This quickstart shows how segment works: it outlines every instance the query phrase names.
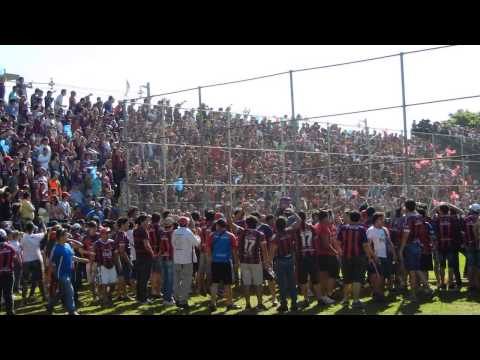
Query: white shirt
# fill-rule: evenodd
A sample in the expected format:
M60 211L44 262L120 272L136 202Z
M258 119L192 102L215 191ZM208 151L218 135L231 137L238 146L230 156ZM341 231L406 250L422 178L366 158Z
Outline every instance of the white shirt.
M133 229L131 229L127 231L127 238L129 242L130 250L130 257L132 261L135 261L136 259L136 254L134 244Z
M22 250L22 248L20 242L17 240L12 240L7 243L10 245L14 248L17 253L17 254L21 254Z
M29 262L38 260L42 261L42 256L40 250L40 243L46 234L42 233L36 234L24 234L21 242L23 249L23 262Z
M60 94L61 95L58 95L55 101L54 106L55 110L57 110L61 108L62 108L64 97L64 96Z
M173 232L172 237L173 256L173 260L174 264L190 264L194 262L194 255L195 257L194 247L200 245L200 236L194 235L190 229L185 227L180 227Z
M373 244L374 252L378 258L387 258L387 229L383 227L384 228L377 228L372 225L367 231L366 233L368 241Z

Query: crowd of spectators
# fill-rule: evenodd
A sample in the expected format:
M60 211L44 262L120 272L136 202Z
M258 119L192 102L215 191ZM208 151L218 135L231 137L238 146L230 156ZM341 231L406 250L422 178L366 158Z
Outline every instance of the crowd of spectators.
M95 103L91 94L79 99L75 91L71 91L68 97L66 89L62 89L57 96L52 88L46 94L40 89L33 89L20 77L11 88L4 78L0 81L3 90L0 99L0 221L11 221L21 229L23 224L32 219L37 226L45 225L51 221L86 220L97 215L102 221L117 217L121 209L121 183L125 179L126 167L120 136L123 109L121 103L115 104L112 95L105 102L98 96Z
M380 129L346 127L302 120L299 115L293 122L287 117L262 117L232 113L229 108L215 110L203 104L201 110L181 108L181 104L172 105L164 98L150 109L142 103L137 110L133 103L129 108L128 140L139 143L130 146L129 162L130 182L142 185L131 185L131 202L146 209L156 206L163 206L165 199L165 187L160 185L167 182L167 200L170 207L196 208L206 204L209 208L230 201L230 181L232 185L232 198L235 205L248 202L271 210L283 195L293 196L295 191L295 170L298 169L300 207L311 209L327 203L339 212L369 202L386 209L392 209L405 198L404 175L405 170L403 134ZM477 189L473 186L478 184L461 158L454 157L457 151L440 141L413 133L408 142L409 157L420 159L406 163L407 177L414 197L429 205L442 201L447 201L460 205L470 203L478 198ZM176 184L179 178L183 179L183 190L179 193ZM229 179L229 136L230 141L231 175ZM452 129L457 135L459 129Z
M404 174L406 168L413 197L428 204L446 200L460 206L476 201L478 197L477 183L467 164L455 156L459 152L434 137L417 135L414 131L425 131L425 121L420 129L414 122L408 148L410 158L429 158L405 163L401 160L404 155L403 134L386 130L349 127L312 121L303 121L299 115L293 122L287 117L263 117L232 113L230 108L215 110L204 105L199 109L188 109L164 99L152 104L131 102L124 115L123 103L110 96L105 102L99 96L94 103L92 94L79 98L75 92L62 89L58 95L53 89L46 92L28 87L23 78L19 78L14 86L1 80L0 93L3 100L0 104L0 221L10 220L20 223L29 219L39 222L52 220L85 219L94 216L113 220L127 205L135 205L144 210L155 211L165 207L165 199L170 209L191 210L207 206L212 208L233 200L234 205L249 203L271 211L282 196L295 194L295 178L298 173L300 208L311 209L327 204L338 212L368 202L386 209L393 208L405 197ZM473 137L472 133L446 122L430 124L429 133ZM127 141L138 143L129 145L127 154Z

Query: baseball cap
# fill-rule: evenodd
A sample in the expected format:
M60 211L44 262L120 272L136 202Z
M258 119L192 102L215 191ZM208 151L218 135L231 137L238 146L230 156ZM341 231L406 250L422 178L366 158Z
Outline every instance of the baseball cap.
M476 203L475 203L473 204L469 207L470 212L471 211L472 211L476 213L480 213L480 204Z
M99 230L100 234L106 234L110 232L111 231L110 228L106 227L101 227Z
M189 222L190 221L188 217L183 216L179 218L178 223L181 226L188 226Z
M73 224L72 229L75 230L81 230L82 226L78 223L74 223L76 224Z
M5 230L4 229L0 229L0 237L2 237L6 238L7 236L7 234Z
M217 212L216 214L215 212L214 219L216 221L222 219L224 219L224 215L221 213Z
M7 155L7 156L4 157L4 161L13 161L13 158Z
M221 218L217 220L216 219L215 224L221 225L219 226L226 227L227 225L227 224L225 220L226 219Z

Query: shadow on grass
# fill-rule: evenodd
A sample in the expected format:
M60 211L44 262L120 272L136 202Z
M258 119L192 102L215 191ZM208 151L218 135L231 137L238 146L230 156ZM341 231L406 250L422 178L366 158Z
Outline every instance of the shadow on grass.
M468 297L467 293L463 292L443 291L438 291L436 295L441 302L447 303L451 303L458 300L462 298L466 298Z
M420 306L420 302L407 302L404 300L402 300L398 307L396 313L395 311L395 315L412 315L421 313L420 309L419 311Z

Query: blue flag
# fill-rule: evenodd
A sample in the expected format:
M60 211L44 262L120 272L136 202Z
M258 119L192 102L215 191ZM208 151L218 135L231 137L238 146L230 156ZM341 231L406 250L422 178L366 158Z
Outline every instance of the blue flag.
M72 139L73 135L72 133L72 129L70 124L65 124L63 127L64 134L66 134L68 138L68 139Z
M92 179L96 179L97 177L97 167L95 166L93 166L89 168L89 171L92 177Z
M9 154L10 152L10 147L8 143L7 143L5 139L1 139L3 140L0 140L0 145L3 150L6 153L4 154Z
M184 188L184 180L181 176L175 183L175 188L177 192L183 192Z

